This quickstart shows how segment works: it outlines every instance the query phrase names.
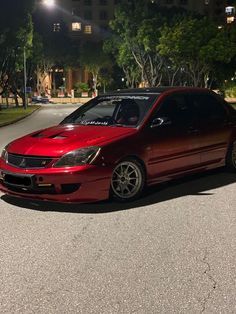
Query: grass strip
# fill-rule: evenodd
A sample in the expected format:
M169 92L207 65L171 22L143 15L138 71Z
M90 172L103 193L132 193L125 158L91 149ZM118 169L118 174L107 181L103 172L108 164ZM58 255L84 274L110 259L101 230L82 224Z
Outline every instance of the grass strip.
M26 117L32 113L36 110L40 108L40 106L36 105L30 105L25 109L22 107L17 108L15 107L11 108L3 109L0 110L0 126L2 126L13 123Z

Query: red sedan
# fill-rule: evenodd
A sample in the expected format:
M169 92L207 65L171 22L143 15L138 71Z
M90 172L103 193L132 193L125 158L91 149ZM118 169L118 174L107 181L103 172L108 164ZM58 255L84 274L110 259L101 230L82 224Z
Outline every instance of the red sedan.
M191 173L202 171L226 165L232 170L236 171L236 112L224 100L214 93L206 89L190 88L169 88L123 90L97 97L82 106L62 121L59 125L32 133L12 142L5 147L0 158L0 190L7 194L27 198L31 198L64 202L94 202L112 197L120 201L132 200L140 196L145 186L154 184Z

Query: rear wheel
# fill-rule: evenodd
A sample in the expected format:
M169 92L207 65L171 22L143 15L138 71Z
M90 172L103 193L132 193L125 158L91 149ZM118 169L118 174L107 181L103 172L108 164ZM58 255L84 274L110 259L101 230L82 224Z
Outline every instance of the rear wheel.
M234 142L229 148L227 153L226 160L226 165L229 170L232 171L236 172L236 142Z
M121 161L115 168L112 175L111 184L111 193L113 198L120 201L130 201L138 198L143 190L145 182L145 173L143 167L139 162L134 159L126 159L128 160Z

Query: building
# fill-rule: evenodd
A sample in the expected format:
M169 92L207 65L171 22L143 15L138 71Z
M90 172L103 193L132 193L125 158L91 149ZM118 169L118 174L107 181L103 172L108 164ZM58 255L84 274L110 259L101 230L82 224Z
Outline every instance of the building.
M236 1L234 0L232 1L228 1L225 10L226 17L226 21L228 25L234 25L236 22Z
M169 8L174 6L183 8L189 11L196 12L201 14L205 14L206 8L206 4L204 0L197 0L199 1L191 0L161 0L157 2L161 5L159 6L161 6ZM208 0L207 2L209 2Z
M64 19L68 27L72 37L81 41L86 40L95 40L95 41L103 39L108 29L108 25L109 21L113 18L116 5L120 2L116 0L60 0L61 6L64 12Z
M109 21L113 18L116 6L121 2L127 2L130 0L58 0L59 6L64 9L62 11L63 17L70 31L73 38L83 41L84 40L99 40L104 38L107 34ZM156 2L161 6L169 8L174 6L184 8L189 11L195 12L203 15L210 16L218 22L223 22L225 15L225 9L227 5L227 0L151 0L146 1Z
M227 5L227 0L174 0L159 0L158 3L162 6L169 8L167 7L172 7L174 6L183 8L187 10L188 11L199 13L199 14L211 17L219 23L224 23L225 15L225 9Z
M115 8L119 2L118 0L58 0L58 7L63 8L61 11L63 19L67 26L71 37L76 43L79 46L81 46L88 41L94 41L94 42L103 40L108 34L108 26L109 22L113 19L114 15ZM91 78L88 73L81 68L73 69L68 69L66 77L66 82L67 90L73 89L74 82L88 82Z

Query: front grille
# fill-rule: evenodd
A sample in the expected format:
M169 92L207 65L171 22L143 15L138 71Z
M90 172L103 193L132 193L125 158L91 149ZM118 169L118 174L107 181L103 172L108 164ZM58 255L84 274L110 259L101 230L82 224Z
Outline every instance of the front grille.
M29 156L19 155L8 153L8 161L7 159L8 164L15 166L15 167L28 169L37 168L45 168L52 160L52 158L48 157L41 157Z

